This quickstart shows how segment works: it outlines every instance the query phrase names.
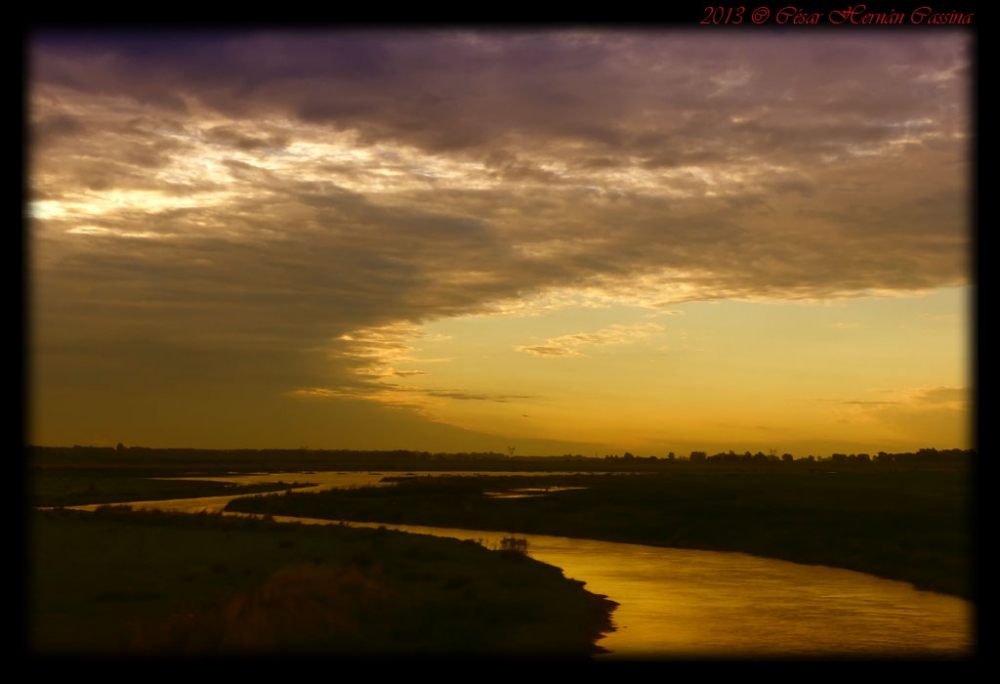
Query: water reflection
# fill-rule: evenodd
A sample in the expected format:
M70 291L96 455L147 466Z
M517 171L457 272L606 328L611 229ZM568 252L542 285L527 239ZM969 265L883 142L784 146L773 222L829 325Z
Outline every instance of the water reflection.
M554 492L573 490L586 489L586 487L568 486L553 486L549 487L533 487L517 488L506 491L496 492L484 492L485 497L502 499L533 498L542 497Z
M839 569L803 565L733 553L682 550L537 535L515 535L528 540L530 556L563 569L565 576L585 581L588 591L607 595L621 604L612 615L617 629L599 642L609 652L602 659L660 657L730 657L851 656L855 657L912 656L960 657L972 653L972 605L962 599L916 590L908 584ZM397 525L384 525L391 529L495 544L510 533ZM275 516L276 521L326 523L330 521ZM348 524L375 528L382 524Z
M613 616L617 629L599 643L611 652L601 658L660 657L913 656L965 656L973 649L973 605L958 598L915 590L911 585L850 571L771 560L741 554L683 550L516 533L528 540L530 556L563 569L565 576L582 580L590 591L606 595L620 603ZM139 502L132 507L190 512L221 511L232 495L177 501ZM319 483L320 488L380 483L383 473L315 473L299 480ZM391 529L494 543L510 533L410 526L385 525ZM283 474L212 478L239 483L277 481L290 476ZM275 516L275 520L331 524L327 521Z

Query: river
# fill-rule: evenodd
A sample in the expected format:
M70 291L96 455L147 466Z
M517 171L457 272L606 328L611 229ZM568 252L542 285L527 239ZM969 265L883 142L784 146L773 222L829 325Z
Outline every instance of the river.
M528 540L530 556L563 569L565 576L586 582L587 590L606 595L620 604L612 616L616 629L598 643L610 652L598 658L693 657L777 658L800 657L964 657L974 649L974 606L959 598L914 589L911 585L846 570L798 564L737 553L709 552L515 533ZM374 484L390 473L284 473L202 478L247 483L297 480L319 483L320 488ZM186 512L221 511L232 496L131 503L132 507ZM394 525L385 527L416 533L493 542L507 535L496 532ZM276 520L327 524L331 521L274 516Z

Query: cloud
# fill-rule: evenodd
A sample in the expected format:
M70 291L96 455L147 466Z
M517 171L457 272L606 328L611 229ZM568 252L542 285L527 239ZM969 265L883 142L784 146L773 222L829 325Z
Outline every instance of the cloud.
M546 345L526 346L516 346L515 350L539 356L573 356L582 354L575 348L582 346L602 346L628 344L638 340L647 338L663 330L663 326L653 323L629 325L616 324L592 333L575 333L548 339Z
M911 411L934 410L941 408L957 408L966 404L971 400L969 389L962 387L907 387L870 390L874 393L886 395L890 398L883 400L840 400L836 402L843 405L877 409L881 407L902 407Z
M663 310L687 301L833 298L916 291L968 282L969 37L955 33L880 35L699 34L647 31L448 31L37 32L29 44L30 224L33 345L40 381L87 385L113 371L123 382L169 362L169 376L196 383L207 374L233 382L264 375L276 388L327 387L346 392L408 393L379 383L424 372L405 359L421 323L457 315L531 313L571 305L603 306L619 302ZM542 356L572 356L588 346L618 344L655 331L612 327L517 348Z
M320 388L318 387L298 389L291 392L292 396L308 398L363 398L389 404L407 406L423 413L434 402L428 402L427 398L441 398L462 401L481 401L501 403L534 399L532 395L517 395L488 392L471 392L453 389L427 389L390 383L376 383L378 384Z
M539 356L579 356L580 352L570 349L553 345L540 345L538 346L515 346L515 350Z
M452 390L428 390L424 392L429 396L438 397L467 401L489 401L501 403L505 403L515 400L525 400L533 398L531 395L512 395L492 393L474 393Z
M888 397L883 400L849 400L836 402L842 408L834 409L832 419L843 424L864 425L876 431L884 441L912 444L923 440L925 444L940 443L944 440L956 445L967 443L970 436L967 419L971 396L967 387L909 387L872 390Z
M914 401L919 404L942 405L949 405L964 404L970 401L969 391L965 388L947 387L936 387L931 389L918 390L915 394Z

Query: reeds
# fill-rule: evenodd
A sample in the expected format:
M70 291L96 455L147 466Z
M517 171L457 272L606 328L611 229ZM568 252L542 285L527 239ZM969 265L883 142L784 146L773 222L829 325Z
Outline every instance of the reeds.
M232 595L221 605L177 613L160 622L133 624L127 651L139 654L208 655L285 653L291 651L340 652L358 639L362 631L362 622L386 608L390 595L379 566L362 569L356 566L332 567L315 564L303 564L280 569L258 587Z

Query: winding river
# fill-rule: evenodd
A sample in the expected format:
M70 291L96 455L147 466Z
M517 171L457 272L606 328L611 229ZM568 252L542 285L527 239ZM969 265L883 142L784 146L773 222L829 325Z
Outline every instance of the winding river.
M602 659L646 657L771 658L806 657L964 657L974 650L974 606L963 599L914 589L911 585L846 570L804 565L734 553L685 550L517 533L528 540L530 556L563 569L565 576L584 581L589 591L606 595L620 604L612 616L616 629L598 643L609 651ZM207 478L244 484L294 479L319 483L319 488L375 484L387 473L286 473ZM133 507L185 512L221 511L232 496L131 503ZM508 533L385 524L388 528L430 535L496 542ZM327 524L331 521L274 516L276 520ZM380 526L376 524L351 523L360 526Z

